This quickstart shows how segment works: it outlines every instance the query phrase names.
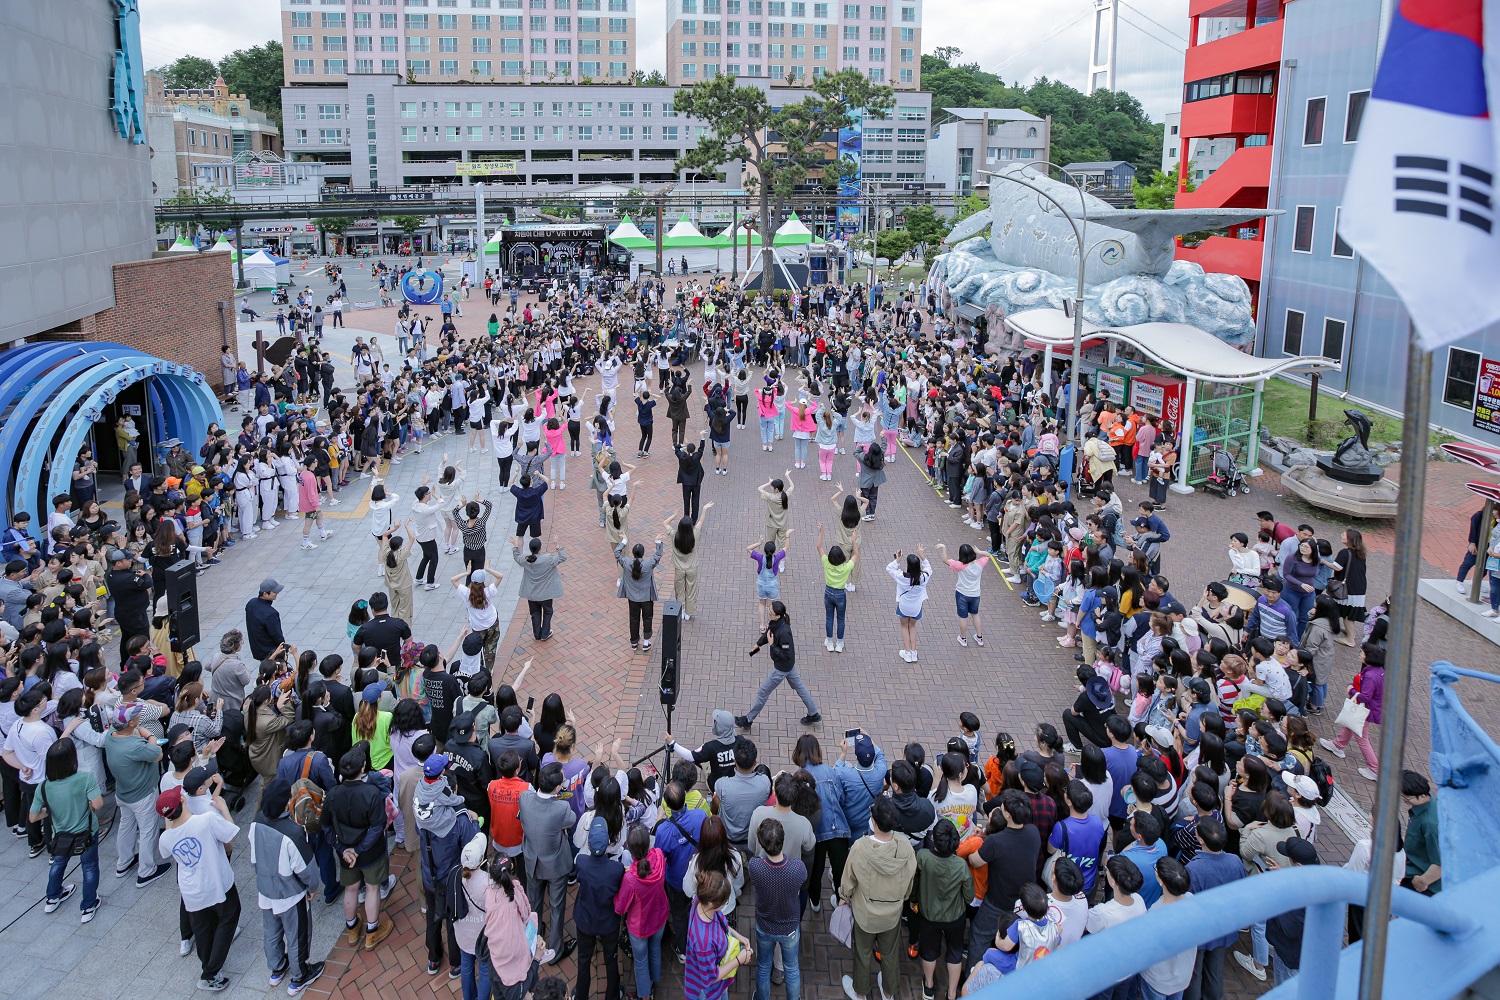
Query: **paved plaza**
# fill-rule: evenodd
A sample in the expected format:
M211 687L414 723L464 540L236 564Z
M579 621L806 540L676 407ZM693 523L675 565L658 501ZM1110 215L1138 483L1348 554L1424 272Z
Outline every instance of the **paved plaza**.
M979 715L985 757L997 730L1009 731L1024 750L1036 721L1058 721L1075 692L1071 651L1056 646L1061 631L1024 606L996 569L984 577L985 648L957 645L951 572L938 566L919 634L919 661L901 661L892 583L883 571L893 552L987 540L942 503L911 456L898 453L890 464L876 519L862 527L863 582L850 598L845 653L828 653L822 645L822 582L814 547L820 522L832 528L834 484L819 481L816 466L791 472L791 555L782 586L798 647L797 667L819 703L823 721L813 729L829 752L846 728L862 727L893 757L912 739L934 752L955 732L961 710ZM554 639L534 642L523 607L517 613L508 532L513 499L499 488L493 458L448 435L389 469L386 485L406 511L424 474L438 475L444 450L466 469L465 493L491 498L490 564L505 574L502 611L512 610L497 660L499 680L511 681L524 672L520 698L560 692L591 757L618 741L629 760L659 747L666 728L656 691L659 656L630 652L625 602L614 597L617 569L598 523L585 457L568 459L568 488L547 493L543 545L565 547L564 597L557 601ZM177 893L170 878L143 890L113 877L114 841L101 851L103 905L92 924L79 926L73 901L49 916L41 911L46 859L26 860L24 841L5 837L0 855L0 998L187 997L195 992L197 961L177 956ZM746 657L758 631L753 566L744 547L762 540L763 508L755 488L792 467L790 439L766 454L751 427L735 432L729 477L707 476L701 499L712 504L703 533L699 611L684 627L675 735L694 746L708 737L709 714L720 707L743 715L769 665L764 656ZM205 656L229 627L243 627L243 606L265 576L286 586L277 603L287 636L301 649L348 653L345 619L352 602L380 588L366 515L369 480L358 480L327 517L334 536L314 551L300 550L294 521L235 547L199 583ZM314 954L331 962L310 996L459 995L456 981L426 976L419 880L413 856L396 850L392 865L402 878L387 905L397 931L373 953L332 946L340 924L339 909L315 905ZM1173 532L1162 562L1174 594L1191 606L1207 583L1227 574L1227 534L1254 528L1254 511L1267 507L1289 524L1307 520L1332 539L1341 523L1281 495L1277 476L1256 478L1249 497L1173 496L1163 516ZM1424 604L1420 608L1407 761L1424 771L1430 738L1426 665L1439 657L1478 668L1493 663L1496 647ZM680 498L664 420L651 459L634 459L634 421L623 413L615 440L621 459L635 462L630 538L649 545L679 513ZM1453 477L1437 465L1429 493L1424 576L1452 576L1471 508ZM253 880L243 833L233 855L244 909L243 932L224 970L234 983L224 996L241 1000L268 992ZM813 1000L837 997L850 957L826 932L827 909L804 920L803 990ZM1352 807L1333 810L1317 841L1324 862L1343 863L1375 785L1356 775L1356 755L1332 764ZM785 686L776 692L751 734L771 770L788 767L804 706ZM464 608L451 589L416 590L415 638L447 648L464 624ZM348 313L350 330L325 330L325 346L346 358L353 336L377 334L394 361L394 309ZM1388 528L1369 528L1371 602L1385 596L1394 541ZM1500 727L1500 702L1493 688L1464 685L1465 706L1487 727ZM1338 646L1338 664L1329 677L1331 706L1356 667L1355 651ZM491 309L476 296L458 322L463 336L479 334ZM1250 996L1267 990L1229 962L1233 995ZM906 963L898 1000L921 995L915 963ZM668 961L661 994L681 995L681 969ZM854 486L853 458L840 456L834 478ZM252 328L241 324L240 356L254 358ZM461 571L460 556L444 556L440 578ZM744 975L731 988L735 997L749 996L754 976ZM1333 735L1332 713L1313 721L1317 736ZM670 559L657 575L660 593L671 593ZM1123 484L1127 511L1146 489ZM705 426L700 408L689 423L689 441ZM320 293L327 283L309 270L306 282ZM355 301L367 298L356 279L350 281ZM591 401L597 378L579 386ZM572 957L561 969L572 980Z

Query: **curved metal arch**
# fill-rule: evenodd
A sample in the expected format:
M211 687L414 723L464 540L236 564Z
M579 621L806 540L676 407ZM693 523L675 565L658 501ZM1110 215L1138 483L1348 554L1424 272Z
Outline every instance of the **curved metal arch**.
M154 358L148 355L139 355L126 375L137 375L149 368L153 370L146 377L157 377L157 388L162 394L168 433L192 441L206 436L208 424L220 411L218 401L202 374L189 366ZM143 379L131 378L122 385L117 377L104 380L78 401L76 414L71 405L64 415L66 426L55 452L57 456L72 456L82 444L91 426L101 420L103 408L111 403L123 389ZM54 460L48 482L47 495L66 492L71 482L71 465Z
M0 354L0 417L8 419L10 410L25 396L21 389L42 375L48 369L69 358L86 356L89 352L76 344L52 343L26 345Z
M112 375L122 368L119 358L86 354L65 360L46 371L25 391L0 426L0 469L9 471L19 458L24 463L24 455L31 450L34 438L28 438L32 422L49 410L55 398L70 396L69 384L86 376L93 369L110 365ZM32 515L34 523L41 523L45 518L38 518L34 494L29 497L18 488L24 477L25 468L17 468L17 480L12 492L13 504L7 503L9 511L25 510ZM27 452L22 451L24 438Z

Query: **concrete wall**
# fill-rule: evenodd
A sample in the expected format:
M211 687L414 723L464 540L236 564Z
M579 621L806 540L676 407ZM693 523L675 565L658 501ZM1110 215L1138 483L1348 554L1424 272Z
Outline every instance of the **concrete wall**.
M149 149L119 137L110 114L115 27L114 4L108 0L7 0L0 9L0 173L0 345L72 322L111 306L114 301L113 264L149 257L154 247Z

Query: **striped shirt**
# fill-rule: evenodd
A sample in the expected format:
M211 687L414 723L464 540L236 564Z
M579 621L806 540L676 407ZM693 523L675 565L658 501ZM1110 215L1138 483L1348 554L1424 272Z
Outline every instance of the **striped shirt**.
M688 920L684 989L686 1000L721 1000L727 993L731 980L717 980L719 962L726 953L729 938L727 920L722 912L715 913L711 921L702 920L694 898Z
M459 503L453 510L453 517L458 526L462 536L464 549L484 549L487 543L487 521L492 509L492 503L488 499L480 501L481 511L479 517L470 523L467 516L465 503Z

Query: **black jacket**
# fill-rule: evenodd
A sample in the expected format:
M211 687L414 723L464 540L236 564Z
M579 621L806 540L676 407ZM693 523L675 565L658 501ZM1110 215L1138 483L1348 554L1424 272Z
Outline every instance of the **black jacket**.
M106 576L107 589L115 602L115 618L129 634L147 635L150 630L149 614L151 605L151 576L144 573L138 576L133 569L113 569Z
M618 860L605 856L595 857L586 850L579 853L576 860L577 892L574 907L574 922L580 935L607 935L618 931L620 922L614 908L614 899L621 887L624 869Z
M678 468L677 483L685 485L701 485L704 477L704 469L702 463L702 457L705 447L705 442L700 441L696 448L689 446L685 448L681 445L673 446L679 462Z
M272 602L257 596L248 601L245 608L246 624L246 635L251 655L257 661L266 659L285 641L279 614ZM117 596L116 601L118 609L119 601Z
M494 775L484 748L473 742L461 743L455 740L449 740L442 751L450 757L448 775L456 792L464 799L465 807L474 811L488 823L490 807L486 788Z
M386 821L384 793L376 786L363 780L343 781L327 793L324 802L325 825L332 829L335 854L341 854L346 849L354 849L357 853L355 867L368 867L375 864L387 853L384 831Z
M781 672L790 672L795 666L795 649L789 619L785 616L770 623L770 654L773 667ZM756 650L768 643L767 633L762 633L756 644Z
M486 751L495 774L499 774L499 763L501 755L508 749L516 751L521 758L521 767L517 776L529 782L535 782L540 765L536 746L531 739L523 737L518 733L503 733L488 741Z

